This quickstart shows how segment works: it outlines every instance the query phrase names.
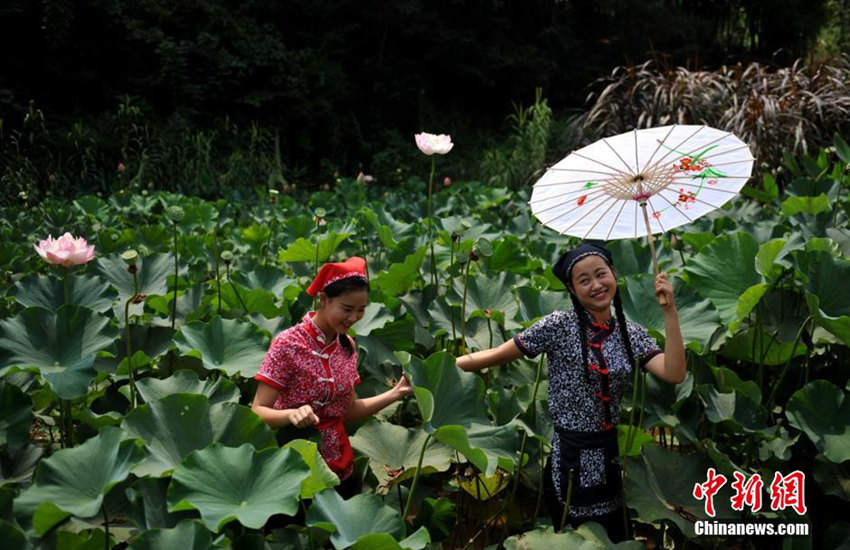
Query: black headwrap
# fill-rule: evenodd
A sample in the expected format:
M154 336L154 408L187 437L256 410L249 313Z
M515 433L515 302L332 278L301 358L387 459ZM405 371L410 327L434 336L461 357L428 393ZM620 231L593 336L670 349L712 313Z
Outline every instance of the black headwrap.
M552 268L553 272L557 278L563 282L565 286L571 286L571 273L574 266L577 262L586 257L592 255L603 257L609 266L613 268L613 258L611 252L605 248L596 244L584 243L578 247L563 254Z

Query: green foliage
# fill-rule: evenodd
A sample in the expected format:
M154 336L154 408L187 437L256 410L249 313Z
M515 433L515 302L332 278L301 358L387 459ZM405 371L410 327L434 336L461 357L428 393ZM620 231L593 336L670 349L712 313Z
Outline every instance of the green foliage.
M527 192L456 182L434 194L440 218L434 230L420 220L425 201L421 181L409 180L395 190L344 180L334 188L298 201L283 191L271 205L265 190L238 200L208 201L171 192L121 192L104 199L47 200L35 206L3 208L0 263L6 284L0 296L0 535L17 547L104 543L106 526L112 541L138 547L225 545L270 545L423 548L433 539L447 546L493 514L506 519L504 545L605 544L604 533L589 525L561 534L531 531L541 466L553 444L545 364L519 360L478 375L456 368L462 313L471 347L497 346L547 313L569 307L569 298L549 269L564 248L574 244L531 221L526 208ZM694 538L688 513L703 517L692 489L710 466L723 473L804 470L812 498L846 498L849 309L847 295L850 199L843 141L833 137L833 148L810 156L789 156L784 165L794 178L781 186L765 177L763 191L742 197L686 228L675 248L665 235L656 241L660 263L672 281L689 366L685 382L672 386L647 375L633 402L628 391L618 429L626 472L626 504L644 524L665 524L673 537ZM372 293L363 319L353 327L363 398L388 390L404 371L414 384L414 395L363 423L349 426L364 494L342 502L329 488L339 484L305 431L274 434L248 407L257 383L250 379L263 361L271 337L301 318L313 305L304 291L314 276L315 244L331 244L319 253L333 262L355 254L367 257ZM664 346L665 318L654 296L648 243L638 240L612 242L625 314ZM31 243L58 227L85 236L96 246L97 261L70 271L67 304L63 285L32 250ZM138 291L120 253L138 249L139 297L125 320L123 303ZM307 519L286 529L270 529L273 514L292 514L309 498ZM841 520L830 506L811 519L816 529ZM427 251L433 241L437 282L433 285ZM170 206L185 211L176 223L164 214ZM312 218L318 206L327 210L321 226ZM465 306L461 278L469 269ZM732 513L723 492L721 514ZM632 436L626 423L634 410Z

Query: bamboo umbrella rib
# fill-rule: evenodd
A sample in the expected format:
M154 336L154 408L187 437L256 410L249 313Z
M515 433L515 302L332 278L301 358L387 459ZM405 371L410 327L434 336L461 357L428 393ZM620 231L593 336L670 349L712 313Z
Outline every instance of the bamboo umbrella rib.
M574 200L571 198L567 200L560 203L549 206L546 208L533 212L539 219L539 214L546 212L559 207L564 206L568 204ZM588 197L591 203L598 195L607 194L601 189L596 191L596 194L591 199L588 193Z
M568 230L588 216L606 202L600 201L592 208L588 209L588 211L580 217L574 221L571 225L568 226L560 233L563 234ZM559 214L553 218L547 221L543 221L539 216L537 216L540 221L545 224L549 224L554 221L561 217L570 213L571 212L564 212Z
M647 161L646 165L642 168L640 168L639 173L643 173L647 166L649 166L655 156L660 149L662 145L669 137L678 125L672 125L668 132L665 136L663 140L659 140L658 144L656 148L650 157Z
M737 147L716 152L711 153L699 158L704 159L718 158L717 157L725 155L729 153L737 152L745 149L749 150L749 146L745 144L741 146Z
M621 206L610 227L605 239L606 241L609 240L611 234L613 230L616 225L616 223L620 216L628 201L621 201Z
M673 147L666 151L664 155L649 168L649 170L653 171L675 150L677 150L691 139L698 133L702 130L708 126L702 125L690 135L680 142L677 146ZM660 145L664 144L662 141Z
M558 171L573 172L592 173L601 174L614 177L623 175L620 173L614 173L598 171L588 169L568 168L559 168L551 167L546 171ZM572 154L577 154L576 152Z
M637 127L633 131L633 137L635 153L635 167L636 173L640 173L639 153L638 150Z
M681 214L692 223L695 221L682 210L680 209L665 196L659 192L658 196L666 202L674 209Z
M721 174L719 175L712 175L710 179L750 179L751 176L747 176L725 175ZM676 179L689 179L694 180L703 176L696 176L689 174L681 173L670 176L671 178Z
M623 172L614 167L593 158L585 156L577 152L575 152L572 154L578 157L600 165L610 169L614 171L616 175L625 176L632 175L629 173Z
M739 160L726 162L724 163L720 163L712 164L711 167L726 166L748 162L752 163L754 159L741 159Z
M592 191L582 190L573 190L562 193L553 197L542 198L534 201L535 202L529 201L529 204L536 204L549 201L563 199L568 199L564 202L562 202L555 206L563 205L575 199L581 191L589 197L587 198L594 197L600 193L604 194L608 193L605 189L601 188Z
M676 182L676 185L681 185L689 187L693 187L699 189L705 189L709 190L713 192L720 192L729 194L736 195L740 194L736 191L733 191L725 189L713 187L706 187L703 185L699 185L687 182Z
M538 183L534 185L534 189L557 186L558 185L567 185L583 183L588 183L590 179L584 178L586 179L568 181L558 182L554 182ZM613 178L602 179L598 179L599 183L607 183L615 180L614 176ZM585 188L581 187L580 190Z
M588 236L608 213L617 203L618 201L612 198L610 206L601 214L590 228L585 234L582 238L585 239L587 238L587 234ZM607 202L609 201L604 201Z
M715 205L706 201L703 200L695 196L691 197L697 202L699 202L712 208L712 209L716 209L721 207L723 205ZM680 212L681 212L681 210L677 208ZM668 191L670 191L669 188Z
M633 173L631 168L628 164L622 157L616 149L612 146L610 144L606 138L601 139L615 155L623 164L625 166L628 173Z

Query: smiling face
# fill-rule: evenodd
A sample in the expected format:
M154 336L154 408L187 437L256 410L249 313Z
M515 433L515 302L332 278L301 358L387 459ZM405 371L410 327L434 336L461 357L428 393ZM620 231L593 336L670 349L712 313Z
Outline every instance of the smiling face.
M610 306L617 289L616 277L612 269L602 257L597 255L591 255L576 263L572 268L570 291L576 296L583 307L592 313L598 313L605 317L610 316Z
M365 288L345 292L333 298L329 297L325 293L320 294L320 307L314 319L315 323L328 335L332 333L340 334L347 333L350 327L363 317L368 300L368 292Z

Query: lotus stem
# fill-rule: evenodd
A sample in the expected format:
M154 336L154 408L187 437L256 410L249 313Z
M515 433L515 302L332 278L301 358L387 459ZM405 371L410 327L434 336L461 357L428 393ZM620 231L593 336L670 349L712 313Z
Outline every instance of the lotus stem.
M248 309L243 300L240 294L236 285L232 281L230 275L230 262L226 260L225 264L226 270L226 277L242 307L246 314L248 313Z
M427 208L427 216L429 229L430 257L432 280L432 284L437 285L437 276L433 240L433 232L432 205L433 181L435 173L435 168L436 160L432 155L431 166L428 185Z
M105 547L104 545L105 550L109 550L110 548L109 524L108 518L105 506L105 504L101 505L104 523L105 537Z
M538 516L542 504L543 492L543 485L545 474L545 467L544 460L545 462L543 443L542 438L539 441L539 449L540 471L538 483L538 496L535 507L534 516L533 516L535 520Z
M461 355L467 354L467 349L465 337L466 335L466 305L468 285L470 266L473 261L469 260L466 265L464 279L464 288L462 301L461 324Z
M222 305L219 265L219 257L217 241L218 224L216 221L216 225L213 230L213 243L214 263L218 300L218 306L217 310L219 315L221 315Z
M626 442L626 453L628 453L630 449L630 442L632 438L634 415L637 397L638 374L639 364L637 359L635 363L633 375L633 389L631 401L631 409L629 415L629 421Z
M766 409L771 412L777 391L784 379L790 367L791 361L793 360L795 352L807 323L813 322L812 316L808 316L802 323L793 343L791 354L783 367L777 380L773 385L773 388L767 402Z
M560 524L558 531L562 532L565 526L568 515L568 511L573 487L574 475L574 469L571 468L569 471L568 484L566 496Z
M70 304L70 292L68 279L69 273L70 268L65 267L63 273L63 286L64 304L66 305Z
M418 460L416 472L415 472L408 497L405 506L402 516L403 520L406 520L410 510L420 474L426 448L433 434L428 433L422 446Z
M131 338L129 315L129 308L135 297L135 295L126 301L124 310L125 324L126 357L127 363L129 387L130 387L130 410L134 409L136 405L136 391L133 373L132 359Z
M172 308L171 329L175 330L178 285L178 252L177 229L177 223L173 221L173 241L174 263L174 284Z

